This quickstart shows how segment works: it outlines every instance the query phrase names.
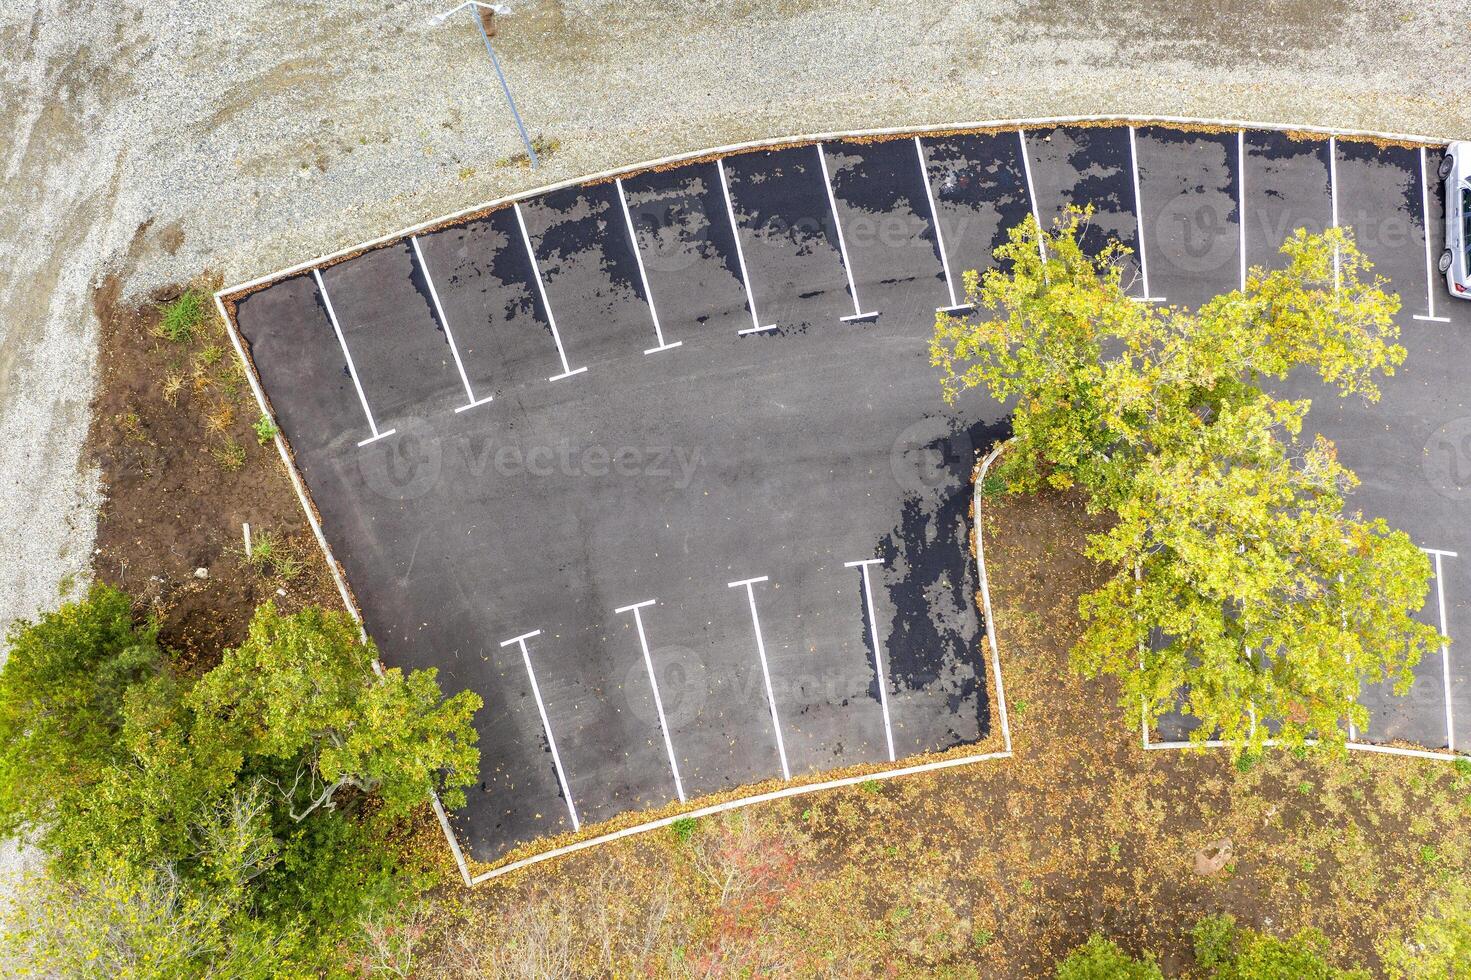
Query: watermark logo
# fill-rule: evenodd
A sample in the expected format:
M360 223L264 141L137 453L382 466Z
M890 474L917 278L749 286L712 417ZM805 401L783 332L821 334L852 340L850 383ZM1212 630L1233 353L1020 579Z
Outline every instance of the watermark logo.
M1164 249L1164 259L1183 271L1195 273L1211 272L1222 268L1236 260L1239 241L1239 230L1234 220L1215 203L1201 199L1199 193L1185 192L1168 201L1155 220L1156 239L1163 242L1178 242L1178 247Z
M891 472L899 487L907 494L923 494L955 485L959 481L966 479L974 459L974 447L969 434L942 417L932 416L911 424L901 431L892 446L890 458Z
M359 470L365 484L374 493L389 500L408 501L417 499L432 491L441 477L444 449L441 438L425 420L412 418L395 421L396 433L372 443L360 450L357 457Z
M1433 490L1442 497L1458 502L1471 499L1471 416L1463 416L1447 422L1434 432L1426 442L1421 457L1422 474Z
M651 654L657 686L666 721L671 729L683 727L699 717L705 706L709 690L708 668L693 650L678 645L653 648ZM643 657L639 654L630 665L624 677L624 692L648 691L649 677ZM643 723L658 725L658 713L652 697L635 697L630 694L627 699L631 713Z

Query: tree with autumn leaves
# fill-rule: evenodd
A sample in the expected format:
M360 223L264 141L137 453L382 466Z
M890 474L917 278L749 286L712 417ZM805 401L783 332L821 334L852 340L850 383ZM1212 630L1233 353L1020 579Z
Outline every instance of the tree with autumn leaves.
M1389 676L1403 692L1420 657L1446 640L1413 617L1427 596L1431 564L1406 534L1344 506L1357 482L1325 437L1304 433L1309 400L1279 397L1270 388L1295 372L1308 372L1343 397L1379 399L1378 377L1391 374L1405 359L1393 318L1400 305L1343 228L1315 235L1299 230L1282 245L1283 269L1251 269L1244 289L1218 296L1194 311L1135 301L1124 290L1120 244L1089 255L1077 241L1090 212L1079 209L1046 232L1028 218L997 251L999 267L965 277L974 316L938 315L930 352L948 402L976 387L1013 406L1013 435L993 472L1009 491L1076 490L1091 510L1112 516L1108 529L1089 536L1086 553L1110 571L1107 581L1079 602L1085 630L1071 657L1084 675L1110 674L1121 680L1125 707L1141 706L1151 721L1176 706L1199 721L1193 739L1221 738L1241 750L1257 750L1269 735L1291 746L1315 739L1341 744L1348 722L1365 728L1369 717L1356 698L1363 685Z

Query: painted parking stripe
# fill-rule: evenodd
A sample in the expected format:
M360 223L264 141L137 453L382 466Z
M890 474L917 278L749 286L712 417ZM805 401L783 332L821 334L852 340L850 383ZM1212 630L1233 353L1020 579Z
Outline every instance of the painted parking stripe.
M927 161L921 137L915 136L914 141L919 162L922 181L924 185L930 210L931 222L936 239L936 244L941 260L950 301L950 307L937 308L937 312L954 313L973 310L972 304L959 304L933 189L929 178Z
M587 371L587 366L571 369L561 340L552 309L549 302L536 256L529 235L519 203L515 202L513 208L523 239L526 251L533 270L533 275L563 368L563 372L548 379L552 381L559 380Z
M342 330L324 283L320 270L313 269L314 277L335 334L345 358L349 373L372 434L370 438L357 442L359 448L395 433L396 429L380 432L371 411Z
M1434 573L1436 585L1439 631L1442 637L1449 637L1442 573L1442 558L1458 557L1457 553L1429 548L1420 549L1433 557L1434 565ZM1455 750L1448 644L1442 643L1440 647L1442 662L1443 684L1443 696L1445 707L1445 720L1447 735L1447 748L1451 751Z
M1044 264L1047 262L1047 251L1041 234L1044 229L1041 224L1028 148L1024 129L1018 127L1017 134L1020 142L1022 159L1032 216L1038 227L1039 233L1039 254Z
M458 413L492 401L492 395L477 400L467 375L447 318L442 307L433 278L422 254L417 235L411 235L410 240L415 256L425 280L436 312L452 352L453 358L467 395L467 404L454 409Z
M1150 286L1146 246L1146 234L1143 226L1141 189L1138 163L1136 126L1129 125L1129 134L1133 190L1135 202L1137 238L1144 296L1132 298L1142 302L1163 302L1165 297L1157 297L1152 294Z
M736 251L736 255L753 323L752 327L738 331L739 335L751 334L775 329L775 324L762 325L758 314L741 240L739 227L736 220L728 179L723 159L717 159L716 163Z
M1331 136L1328 143L1329 159L1329 180L1332 222L1332 226L1335 230L1340 227L1338 195L1337 160L1337 153L1336 136ZM1341 256L1339 247L1335 247L1333 259L1335 282L1335 295L1341 288Z
M844 269L848 282L850 293L854 306L854 314L840 318L844 323L877 318L879 312L863 312L859 299L852 265L843 233L841 219L838 212L830 173L822 143L818 142L815 147L824 179L824 185L830 205Z
M872 644L874 651L877 681L884 724L889 762L896 759L887 694L888 677L883 658L883 651L878 634L876 615L871 587L869 565L883 565L883 560L878 558L844 563L847 568L860 567L862 575L862 581Z
M729 583L728 588L744 587L747 594L754 630L757 650L762 670L783 778L789 781L791 777L773 690L768 662L753 590L754 584L768 581L768 575Z
M540 635L542 631L538 629L502 642L500 646L504 648L514 644L519 646L530 682L559 782L568 810L574 831L580 830L580 823L563 765L558 752L548 717L531 662L526 641Z
M1247 283L1247 227L1245 207L1245 180L1246 176L1245 153L1245 130L1238 130L1237 151L1238 217L1240 284L1240 288L1244 293Z
M1436 276L1432 252L1430 216L1429 209L1429 183L1425 148L1421 146L1419 150L1422 208L1422 225L1424 230L1428 315L1415 314L1412 319L1421 321L1449 323L1451 318L1436 315L1434 295L1436 287Z
M641 615L641 608L656 604L654 598L615 609L615 614L632 612L634 617L643 657L653 693L653 697L659 723L678 797L681 803L686 802L686 797L678 767L677 761L659 690L651 655Z
M664 337L640 249L637 234L632 219L622 178L618 178L615 182L631 244L658 342L658 346L644 350L645 355L681 347L682 341L667 343Z

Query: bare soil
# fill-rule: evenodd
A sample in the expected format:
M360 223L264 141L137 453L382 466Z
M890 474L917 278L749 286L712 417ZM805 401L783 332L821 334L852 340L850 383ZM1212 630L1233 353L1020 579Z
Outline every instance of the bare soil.
M1098 929L1132 950L1154 952L1169 976L1192 974L1189 929L1202 915L1226 910L1245 924L1281 935L1313 926L1325 931L1343 962L1378 967L1378 943L1396 938L1424 911L1440 884L1471 869L1471 842L1461 830L1471 812L1471 780L1442 763L1356 754L1344 757L1276 753L1239 767L1223 752L1142 751L1135 718L1120 709L1114 684L1078 679L1066 659L1079 630L1076 599L1098 581L1098 570L1080 554L1084 534L1095 524L1073 496L1050 495L995 500L986 504L986 549L1001 656L1011 707L1016 758L782 801L596 848L466 892L448 888L431 913L419 971L424 976L653 975L1051 977L1056 961ZM1197 874L1196 854L1229 839L1232 855L1217 875Z
M341 601L274 445L261 443L252 427L260 414L212 303L192 340L180 343L159 335L161 306L184 291L179 287L163 288L137 304L119 304L120 281L109 276L94 293L93 306L101 327L99 373L85 453L100 474L105 500L100 510L92 569L95 578L129 592L140 606L160 618L162 641L187 663L208 662L242 639L255 606L270 599L287 612L311 603L340 609ZM254 543L266 536L274 556L247 562L242 524L249 522Z

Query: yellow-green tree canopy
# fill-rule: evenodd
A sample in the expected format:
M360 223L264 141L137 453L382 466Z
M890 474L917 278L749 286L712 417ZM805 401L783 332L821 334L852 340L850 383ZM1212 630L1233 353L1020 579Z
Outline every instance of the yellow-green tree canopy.
M1014 404L1013 437L995 472L1012 491L1078 487L1092 509L1113 514L1111 529L1089 537L1088 554L1114 570L1111 578L1079 603L1087 628L1072 657L1084 675L1113 674L1123 681L1124 703L1155 718L1177 704L1201 722L1192 737L1257 748L1271 729L1287 744L1343 741L1345 721L1364 727L1369 716L1355 701L1363 683L1388 676L1407 689L1415 662L1443 639L1412 617L1426 598L1431 564L1405 534L1343 506L1357 480L1338 460L1331 441L1302 434L1309 402L1275 397L1262 385L1307 371L1343 395L1378 400L1377 376L1391 373L1406 358L1392 317L1400 306L1342 228L1314 236L1299 230L1283 246L1286 268L1250 271L1245 288L1215 298L1196 311L1136 302L1122 288L1119 244L1089 256L1076 241L1088 211L1077 211L1047 234L1028 218L997 251L1000 267L965 277L973 317L938 316L930 351L948 401L972 387Z

